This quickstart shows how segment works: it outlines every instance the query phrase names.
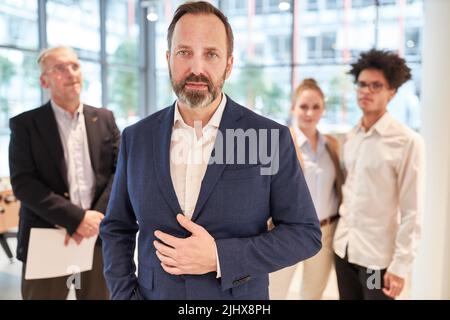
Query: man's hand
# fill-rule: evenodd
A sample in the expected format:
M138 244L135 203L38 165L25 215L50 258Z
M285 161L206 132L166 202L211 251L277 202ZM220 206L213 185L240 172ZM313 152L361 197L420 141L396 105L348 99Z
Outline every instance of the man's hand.
M384 284L383 293L388 296L392 298L396 298L400 294L403 289L405 281L404 278L402 278L391 273L387 272L386 272L384 276Z
M155 235L160 241L154 241L154 245L156 249L156 254L160 261L163 269L170 274L177 275L190 274L194 274L198 275L207 273L217 271L216 250L216 246L214 238L201 226L193 222L181 214L177 214L177 220L183 228L191 232L191 236L187 238L178 238L160 231L155 231Z
M69 233L66 233L65 239L64 241L64 245L67 246L71 238L79 245L83 239L83 237L79 234L76 232L71 236L70 237Z
M87 210L83 219L79 225L76 231L78 234L85 238L89 238L93 236L98 235L99 231L99 226L101 222L104 217L104 215L100 212L92 210Z

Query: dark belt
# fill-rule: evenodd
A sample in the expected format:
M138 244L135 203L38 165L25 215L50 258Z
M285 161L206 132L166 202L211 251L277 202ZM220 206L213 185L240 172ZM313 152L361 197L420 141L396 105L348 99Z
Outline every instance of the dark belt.
M335 215L330 217L322 220L320 221L320 225L321 227L327 225L331 224L333 222L339 218L339 215L337 214Z

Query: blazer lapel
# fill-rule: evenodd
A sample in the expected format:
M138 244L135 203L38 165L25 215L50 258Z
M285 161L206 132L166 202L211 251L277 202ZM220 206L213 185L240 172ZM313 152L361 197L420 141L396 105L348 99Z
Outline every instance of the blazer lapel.
M227 160L233 160L226 158L233 156L233 152L227 155L225 145L226 147L226 129L237 129L237 121L242 115L242 111L235 107L234 103L227 95L227 103L224 110L219 128L219 130L222 135L223 139L222 143L216 139L215 145L212 152L213 155L216 149L222 148L223 156L222 163L213 163L208 165L205 175L202 181L200 192L192 218L192 221L195 221L215 187L226 166Z
M100 158L100 154L102 139L101 141L102 136L100 130L99 121L99 117L97 113L94 108L86 105L83 105L83 112L85 119L85 124L88 143L89 152L90 158L94 173L97 174L98 172Z
M47 147L48 153L55 163L59 173L63 180L65 184L66 188L68 188L67 167L65 161L63 148L59 133L55 116L49 101L47 104L43 106L42 112L38 113L35 119L35 125L43 140Z
M170 171L170 147L175 105L174 105L162 114L159 120L160 122L159 127L154 127L153 142L154 166L157 184L164 198L175 214L181 213L182 212L172 183Z

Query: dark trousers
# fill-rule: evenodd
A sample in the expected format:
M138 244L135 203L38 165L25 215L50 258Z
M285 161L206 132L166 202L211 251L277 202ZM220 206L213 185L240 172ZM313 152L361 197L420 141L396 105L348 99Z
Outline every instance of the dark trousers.
M350 263L346 255L344 259L341 258L335 254L335 267L337 278L339 294L341 300L393 300L389 296L385 295L382 290L384 286L384 275L387 269L376 270L372 270L365 267Z
M79 281L75 280L75 293L78 300L109 300L109 294L103 274L103 266L102 251L101 247L96 245L94 251L93 270L82 272L79 275ZM68 276L44 279L25 280L25 274L26 266L24 262L22 272L22 284L21 288L22 292L22 296L24 300L63 300L67 299L71 283ZM78 275L70 277L75 279ZM78 284L80 288L76 288Z

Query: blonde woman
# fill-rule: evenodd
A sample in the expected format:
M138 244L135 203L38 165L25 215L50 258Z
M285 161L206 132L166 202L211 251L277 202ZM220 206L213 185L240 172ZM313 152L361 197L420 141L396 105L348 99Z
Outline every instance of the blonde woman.
M314 79L305 79L295 90L291 110L294 125L290 128L305 177L320 221L322 234L322 249L313 257L303 262L303 269L301 285L301 299L320 299L327 284L334 259L332 241L338 218L338 208L341 201L341 188L343 177L339 163L339 148L337 140L330 136L321 134L317 128L319 122L325 111L325 101L323 92Z

